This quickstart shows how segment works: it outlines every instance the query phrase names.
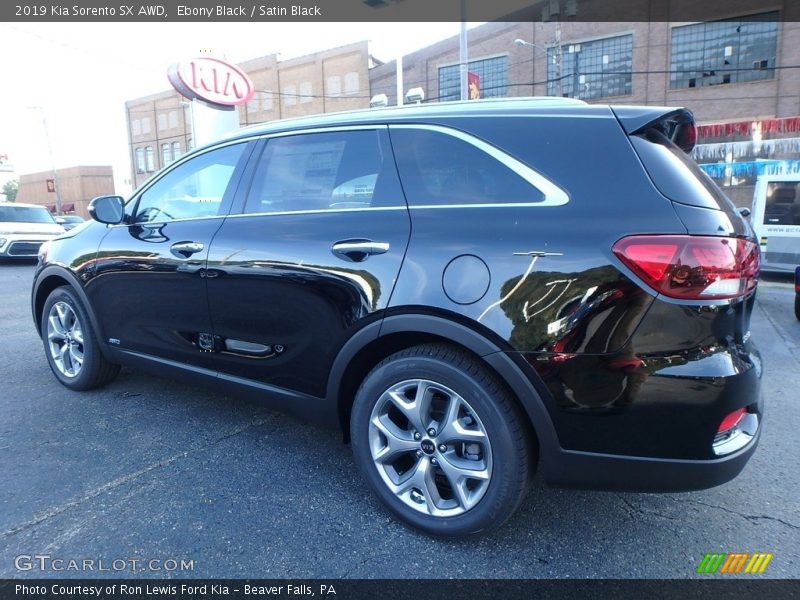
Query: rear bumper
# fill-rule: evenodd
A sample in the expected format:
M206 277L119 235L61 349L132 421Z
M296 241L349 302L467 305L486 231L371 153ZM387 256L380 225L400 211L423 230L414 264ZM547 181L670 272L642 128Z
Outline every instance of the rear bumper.
M548 457L544 467L545 482L554 486L642 492L674 492L699 490L721 485L735 478L742 471L757 447L761 431L760 425L753 439L741 449L721 458L705 460L666 459L646 457L624 456L565 450L558 450Z

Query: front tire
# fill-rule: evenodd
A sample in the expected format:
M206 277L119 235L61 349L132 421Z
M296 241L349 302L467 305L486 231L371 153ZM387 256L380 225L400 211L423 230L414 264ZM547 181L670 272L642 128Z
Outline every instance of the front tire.
M107 361L102 354L93 328L87 312L77 295L71 288L65 286L55 289L48 297L43 307L41 332L46 357L51 369L59 382L69 389L82 391L96 388L107 384L117 376L120 367Z
M356 461L368 484L388 509L404 521L430 534L453 537L481 533L498 527L512 515L525 496L535 458L531 429L517 403L479 361L461 349L441 344L428 344L414 347L394 354L377 365L366 377L356 395L351 418L351 440Z

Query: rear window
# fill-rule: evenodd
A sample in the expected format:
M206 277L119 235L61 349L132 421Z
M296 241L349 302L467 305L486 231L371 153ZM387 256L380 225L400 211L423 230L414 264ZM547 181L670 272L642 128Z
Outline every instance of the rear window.
M800 183L792 182L770 182L767 187L767 191L763 223L766 225L790 225L795 226L800 225Z
M47 209L34 207L8 206L0 206L0 222L37 223L46 223L51 224L55 222Z
M673 201L689 205L722 210L730 214L735 213L735 207L709 176L682 150L673 143L662 133L654 129L650 129L645 132L630 138L634 147L653 183L662 194Z

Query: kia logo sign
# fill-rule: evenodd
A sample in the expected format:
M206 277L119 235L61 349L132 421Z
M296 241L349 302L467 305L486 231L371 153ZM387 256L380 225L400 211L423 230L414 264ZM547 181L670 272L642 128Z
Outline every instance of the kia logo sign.
M219 108L227 108L244 104L252 98L255 92L253 84L249 77L237 66L218 59L207 57L201 57L175 64L169 68L168 77L171 84L179 93L191 100L198 99Z

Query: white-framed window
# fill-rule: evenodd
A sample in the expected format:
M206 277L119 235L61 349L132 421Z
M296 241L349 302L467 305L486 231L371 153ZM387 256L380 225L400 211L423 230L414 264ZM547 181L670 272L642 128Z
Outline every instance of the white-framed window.
M179 124L178 123L178 116L176 111L170 111L168 115L168 118L169 128L177 128Z
M136 162L136 168L138 173L144 173L146 169L146 165L145 161L144 150L143 148L138 148L135 150Z
M283 91L284 99L284 105L289 106L294 106L297 102L297 88L293 85L286 85Z
M150 122L149 118L143 118L141 121L141 130L142 134L149 134L151 129L150 128Z
M355 94L359 92L359 76L358 72L350 72L345 75L344 80L344 90L347 95Z
M141 135L141 123L139 119L134 119L131 123L132 134L133 136L137 136Z
M172 143L172 153L173 161L177 160L182 154L181 149L181 145L179 141L176 141Z
M172 160L171 145L168 143L161 143L161 157L162 167L171 164Z
M147 172L155 172L154 158L153 147L148 145L145 149L145 156L146 168Z
M313 88L311 82L302 82L299 87L299 101L302 103L308 103L312 101Z
M157 122L158 130L165 130L167 127L167 115L164 113L160 113L157 117Z
M273 96L274 96L272 92L263 92L262 98L261 103L262 101L262 111L271 111L273 108Z
M259 111L259 106L260 102L257 96L250 101L246 103L246 109L247 113L255 113Z
M341 77L337 75L327 77L327 85L326 94L329 96L341 96L342 90L342 86Z

